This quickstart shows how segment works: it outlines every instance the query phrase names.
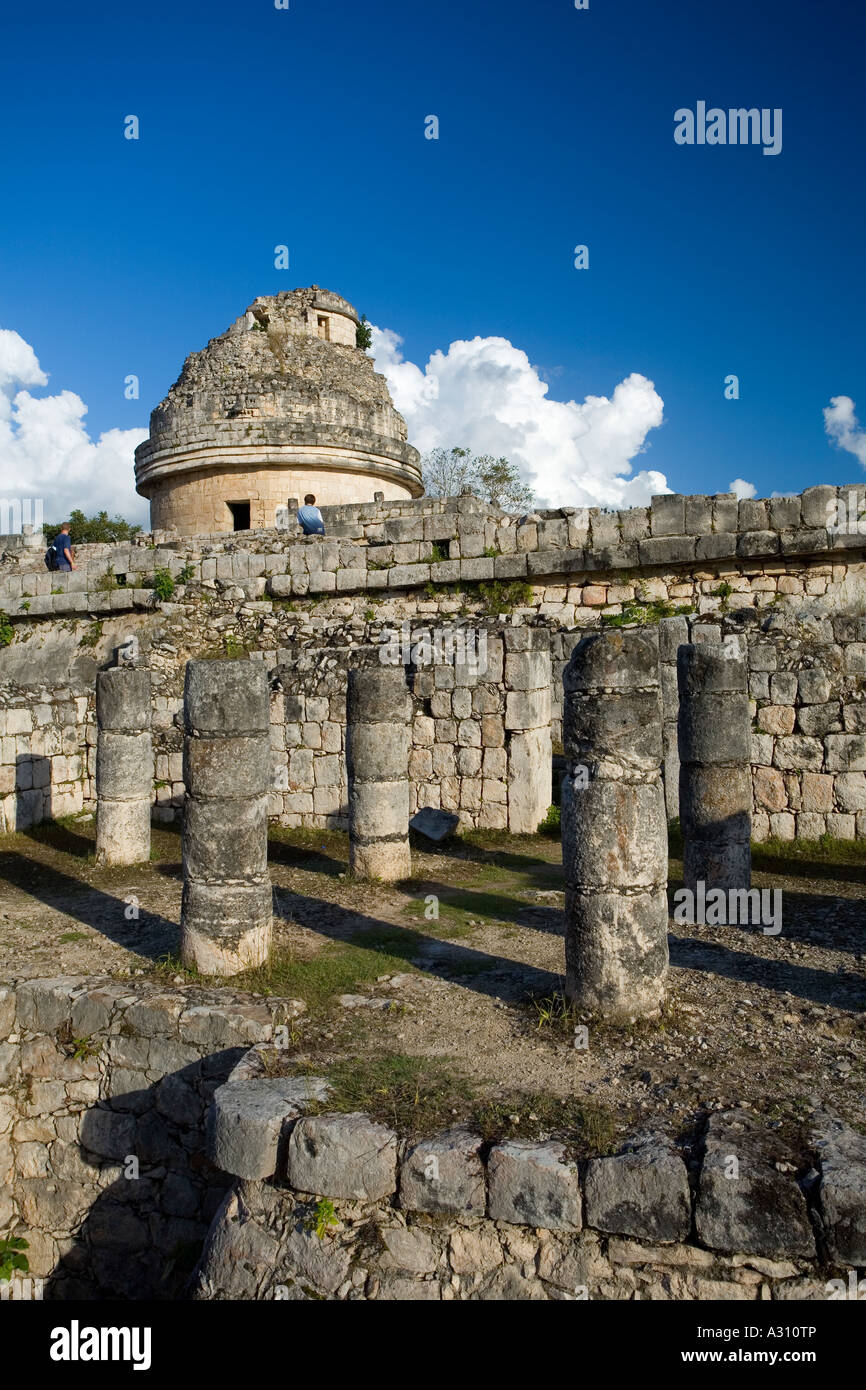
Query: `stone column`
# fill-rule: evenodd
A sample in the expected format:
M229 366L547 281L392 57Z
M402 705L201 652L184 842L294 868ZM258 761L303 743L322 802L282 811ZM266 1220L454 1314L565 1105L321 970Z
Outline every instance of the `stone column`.
M408 770L412 709L404 666L379 666L349 671L346 733L349 811L350 870L360 877L394 881L409 877L411 871L408 826L410 810Z
M547 632L526 628L513 628L504 632L505 650L504 676L506 692L505 729L508 740L508 830L513 834L535 834L550 808L552 791L551 696L551 671L550 640Z
M562 843L566 890L566 995L576 1006L615 1020L655 1014L662 1003L668 966L667 833L662 773L662 731L657 632L645 629L624 629L589 635L578 644L564 673L564 715L563 740L567 765L563 781Z
M680 646L690 641L689 626L686 617L679 615L660 620L658 627L663 730L663 763L665 796L668 822L679 818L679 762L677 725L679 706L677 678L677 653Z
M153 784L153 762L151 732L151 684L149 671L123 666L99 672L96 681L97 748L96 761L97 823L96 860L99 865L122 866L146 862L150 855Z
M268 796L270 780L269 691L264 663L239 660L190 661L186 666L185 707L184 778L187 790L183 831L182 961L205 974L228 976L265 962L269 951L272 923L272 894L267 865Z
M679 647L677 664L679 697L678 740L680 764L680 818L684 844L684 886L694 892L699 881L709 888L750 888L751 786L750 760L751 730L746 662L736 647L715 641Z

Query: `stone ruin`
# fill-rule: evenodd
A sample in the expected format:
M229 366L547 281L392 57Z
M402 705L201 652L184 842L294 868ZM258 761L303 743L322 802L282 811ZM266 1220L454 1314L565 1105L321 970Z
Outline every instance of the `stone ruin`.
M470 499L374 502L329 510L324 543L273 530L233 538L156 536L125 547L84 547L74 575L44 576L29 548L9 546L0 571L0 595L18 637L0 656L0 808L4 830L97 807L100 853L145 858L144 802L161 821L187 813L183 928L186 960L227 976L265 957L270 917L265 825L349 828L357 872L408 873L408 820L422 807L456 816L459 827L533 832L551 800L552 775L564 770L563 859L567 896L566 986L575 1008L603 1019L651 1015L664 1001L665 820L681 816L689 884L749 887L748 824L754 838L866 837L866 624L863 535L826 522L845 489L820 488L786 499L664 498L620 514L570 508L512 518ZM273 1297L275 1279L294 1298L572 1297L576 1281L601 1298L674 1290L674 1297L822 1297L826 1265L866 1262L866 1155L862 1138L828 1116L815 1116L820 1172L802 1187L789 1173L790 1153L766 1147L745 1113L713 1114L691 1173L667 1141L647 1134L619 1154L575 1165L555 1145L502 1142L488 1151L465 1132L410 1142L370 1119L309 1113L325 1082L270 1077L263 1053L301 1001L256 1002L221 992L79 979L26 982L0 991L3 1105L44 1137L13 1139L19 1169L0 1196L3 1219L33 1228L33 1268L62 1270L69 1287L135 1292L160 1286L152 1254L210 1234L195 1286L197 1297ZM484 627L487 669L409 660L388 675L396 710L363 698L347 709L349 673L406 623L412 650L420 631L445 624ZM108 1168L136 1147L162 1162L153 1134L166 1134L167 1178L130 1199L87 1171L77 1145ZM317 1197L335 1201L344 1227L326 1259L304 1224ZM105 1043L100 1059L72 1060L56 1041L63 1027ZM611 628L640 596L664 609L657 626ZM222 1175L203 1177L186 1161L205 1132ZM114 650L132 636L141 646L138 668L106 670ZM731 1151L749 1158L735 1201L723 1167ZM54 1108L38 1115L21 1100L25 1074ZM149 584L159 569L173 576L174 597L157 601ZM524 585L516 604L490 611L510 583ZM237 1070L224 1065L226 1048L251 1048ZM59 1190L45 1198L48 1150ZM212 661L214 636L238 658ZM430 1190L428 1159L437 1159L442 1186ZM370 1221L382 1238L375 1256L365 1240ZM375 817L381 787L391 819Z

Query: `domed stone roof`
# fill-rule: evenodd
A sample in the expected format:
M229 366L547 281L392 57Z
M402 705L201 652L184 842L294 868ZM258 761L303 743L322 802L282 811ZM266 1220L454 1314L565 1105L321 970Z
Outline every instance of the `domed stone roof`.
M188 531L188 524L172 522L165 490L202 472L287 468L307 480L310 470L369 475L398 489L393 495L416 496L422 492L418 452L408 444L406 424L392 403L387 384L363 349L355 346L358 317L352 305L338 294L314 286L257 298L226 332L189 356L177 381L151 415L149 439L136 449L136 487L154 503L161 498L159 524ZM348 500L344 478L337 501ZM368 500L363 487L354 500ZM227 478L228 489L236 488L236 478Z

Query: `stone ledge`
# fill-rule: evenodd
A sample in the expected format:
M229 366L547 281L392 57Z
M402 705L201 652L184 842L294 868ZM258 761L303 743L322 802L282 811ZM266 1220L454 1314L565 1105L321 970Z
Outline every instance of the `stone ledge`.
M821 1254L852 1263L866 1258L866 1140L832 1117L821 1117L816 1145L824 1153L823 1172L795 1180L797 1161L774 1131L764 1129L754 1117L736 1111L712 1113L692 1183L685 1163L670 1140L656 1134L635 1139L614 1156L572 1161L563 1142L502 1140L487 1147L479 1136L462 1127L410 1143L363 1114L321 1113L305 1117L297 1089L259 1096L261 1067L256 1047L248 1052L227 1087L232 1117L243 1115L243 1172L224 1161L221 1166L241 1177L251 1177L250 1167L271 1167L255 1176L276 1179L303 1196L387 1204L404 1212L446 1215L470 1222L486 1220L543 1231L590 1232L692 1251L691 1263L712 1263L720 1257L814 1264ZM228 1123L217 1092L210 1132ZM285 1177L280 1173L278 1152L286 1126L289 1130ZM328 1089L322 1078L304 1079L319 1097ZM220 1152L225 1160L233 1151L228 1141Z

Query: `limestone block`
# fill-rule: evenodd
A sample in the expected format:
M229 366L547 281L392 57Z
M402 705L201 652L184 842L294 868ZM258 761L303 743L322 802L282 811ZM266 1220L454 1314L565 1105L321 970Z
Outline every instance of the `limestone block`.
M754 1254L771 1258L815 1258L815 1241L802 1192L790 1174L776 1170L775 1163L791 1161L778 1138L741 1112L715 1112L710 1119L700 1177L695 1217L697 1237L703 1245L722 1252Z
M650 513L652 534L654 537L683 536L685 532L685 497L678 494L666 494L652 497Z
M665 1142L650 1140L616 1157L593 1159L587 1165L585 1188L587 1224L607 1233L632 1236L638 1239L671 1243L687 1240L691 1224L691 1205L687 1171L684 1162Z
M550 695L549 688L532 690L507 692L506 699L505 726L506 730L525 730L548 726L550 722Z
M266 672L262 664L237 661L189 661L186 673L185 708L187 727L199 735L248 735L254 732L269 732L269 695Z
M249 1180L258 1180L270 1177L276 1172L284 1155L279 1151L287 1138L289 1125L303 1110L308 1100L325 1101L330 1089L324 1081L313 1077L285 1079L260 1078L226 1083L215 1091L207 1119L206 1136L208 1156L217 1168Z
M297 1190L327 1197L374 1201L390 1196L396 1190L397 1140L393 1132L362 1114L335 1114L305 1117L296 1123L289 1138L286 1167L286 1180Z
M412 1146L400 1166L399 1205L404 1210L430 1212L456 1212L482 1216L485 1210L486 1196L485 1171L480 1155L481 1137L463 1129L455 1129L422 1141Z
M842 1122L827 1116L820 1116L813 1142L821 1163L821 1182L818 1191L818 1208L831 1260L850 1266L866 1265L866 1139Z
M70 1020L76 987L82 982L75 977L60 977L25 980L18 986L16 1000L18 1027L34 1032L45 1033L54 1032Z
M492 1220L509 1222L539 1228L577 1231L581 1229L581 1204L577 1165L567 1159L565 1146L555 1142L539 1143L511 1140L494 1146L488 1158L488 1178L489 1182L488 1215Z
M828 734L824 741L826 752L826 765L828 771L845 772L859 772L866 771L866 734L843 734Z

